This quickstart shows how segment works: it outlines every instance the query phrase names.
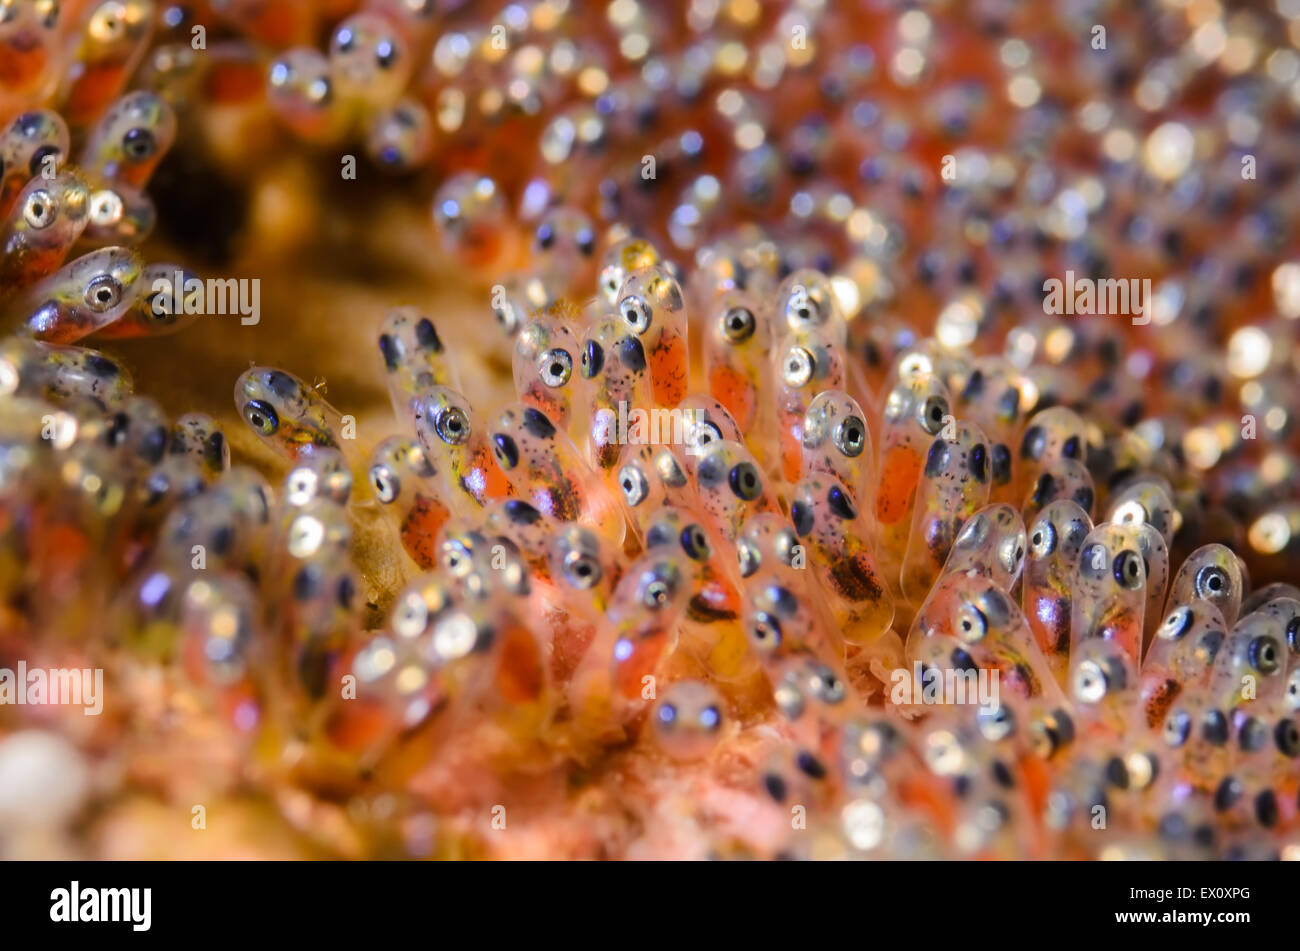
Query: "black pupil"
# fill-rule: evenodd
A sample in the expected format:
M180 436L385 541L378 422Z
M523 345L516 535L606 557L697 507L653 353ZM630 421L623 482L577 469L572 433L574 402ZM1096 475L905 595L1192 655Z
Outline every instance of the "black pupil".
M147 130L136 128L127 132L125 138L125 145L128 153L135 157L144 157L152 151L152 136Z
M563 371L563 367L558 362L550 364L550 372L552 376L559 376Z

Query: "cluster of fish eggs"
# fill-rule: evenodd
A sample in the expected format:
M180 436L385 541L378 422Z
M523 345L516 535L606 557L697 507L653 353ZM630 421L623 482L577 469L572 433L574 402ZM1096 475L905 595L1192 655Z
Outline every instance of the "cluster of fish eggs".
M928 12L906 6L695 2L664 10L627 0L592 6L545 0L481 12L404 2L154 4L7 4L0 39L15 57L3 93L3 313L14 334L0 352L3 642L19 656L90 656L141 712L163 677L177 710L219 732L241 766L207 763L204 781L270 788L281 820L343 854L522 853L534 829L550 855L897 857L1296 856L1300 591L1283 578L1300 528L1293 426L1300 264L1294 253L1300 10L1226 12L1217 3L1029 12L998 1ZM471 406L440 315L406 305L375 314L375 373L386 381L399 434L368 446L314 386L282 369L254 366L235 383L235 410L289 471L278 487L231 455L213 416L171 416L132 387L128 350L91 347L183 328L185 269L139 259L157 216L146 187L185 124L217 111L269 115L307 152L335 161L353 147L432 207L433 227L504 333L482 339L511 369L497 406ZM1146 320L1046 313L1043 281L1069 271L1093 278L1150 278ZM936 703L893 688L911 672L997 673L998 703ZM385 593L355 552L359 525L386 525L407 580ZM341 825L322 820L341 788L354 805Z

